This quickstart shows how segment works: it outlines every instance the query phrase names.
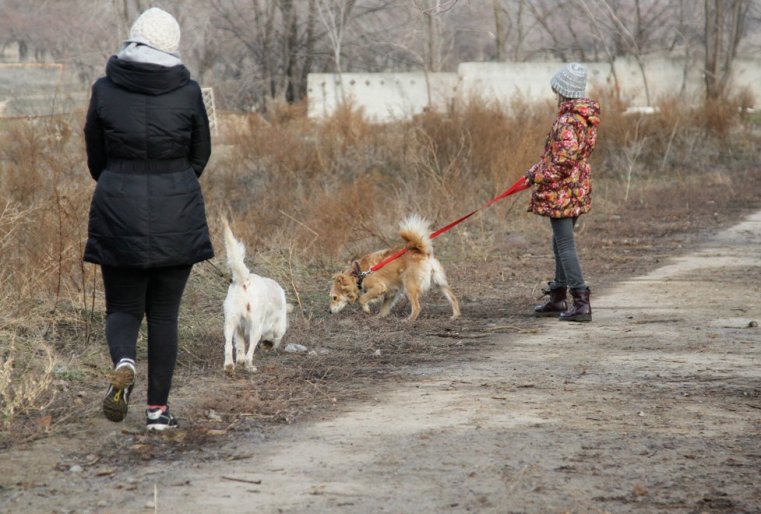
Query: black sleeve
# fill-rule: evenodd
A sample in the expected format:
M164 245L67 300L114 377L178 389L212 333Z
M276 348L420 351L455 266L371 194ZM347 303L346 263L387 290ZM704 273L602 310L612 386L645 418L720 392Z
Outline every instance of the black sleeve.
M190 157L189 160L197 176L200 177L210 157L211 151L211 139L208 119L201 90L197 87L196 111L193 117L193 123L191 139Z
M84 129L88 168L93 179L97 181L106 164L107 158L105 148L105 141L102 123L97 112L96 86L92 87L90 102L86 118Z

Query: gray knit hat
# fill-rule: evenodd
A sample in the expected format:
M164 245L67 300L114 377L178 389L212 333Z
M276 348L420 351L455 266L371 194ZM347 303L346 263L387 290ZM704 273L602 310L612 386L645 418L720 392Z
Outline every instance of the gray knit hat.
M585 96L586 83L587 77L587 71L585 66L579 63L569 63L552 77L551 82L552 90L557 93L566 98L580 98Z
M177 54L179 48L180 36L180 28L178 23L172 15L165 11L159 8L154 7L146 10L138 17L132 26L130 32L127 42L133 42L147 45L157 50L171 54Z

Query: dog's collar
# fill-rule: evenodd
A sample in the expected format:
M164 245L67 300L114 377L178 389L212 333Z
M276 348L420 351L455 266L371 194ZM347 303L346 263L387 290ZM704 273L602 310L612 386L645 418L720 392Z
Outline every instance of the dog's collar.
M363 279L367 276L374 271L371 269L367 271L363 272L360 267L359 263L355 261L351 271L351 275L355 277L357 284L358 288L362 288Z
M362 289L362 284L364 279L366 275L366 273L361 272L359 268L357 267L351 271L351 275L355 278L358 288Z

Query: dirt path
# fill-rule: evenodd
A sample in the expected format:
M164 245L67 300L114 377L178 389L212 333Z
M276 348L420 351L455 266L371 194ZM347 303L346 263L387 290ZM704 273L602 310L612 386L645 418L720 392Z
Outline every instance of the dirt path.
M267 436L250 434L257 439L231 441L225 450L228 460L151 462L126 472L89 469L50 473L67 449L39 461L35 487L0 489L0 510L16 512L175 512L648 512L761 512L761 329L757 325L761 318L761 216L761 211L706 243L700 251L671 260L648 275L629 280L593 297L594 323L570 324L538 319L536 332L496 337L497 347L471 363L406 370L409 380L380 394L372 401L349 405L340 415L285 427ZM5 468L29 464L23 452L13 452Z

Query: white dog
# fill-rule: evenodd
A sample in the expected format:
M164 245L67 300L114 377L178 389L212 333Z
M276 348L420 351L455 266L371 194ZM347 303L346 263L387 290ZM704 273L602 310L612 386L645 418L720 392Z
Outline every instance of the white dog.
M253 364L253 354L260 341L270 341L274 349L278 347L286 331L288 306L283 289L276 281L250 273L244 262L245 246L235 238L226 219L223 219L225 245L228 265L232 273L232 280L224 304L225 322L224 326L225 346L224 368L226 373L233 374L235 367L233 360L233 339L235 343L235 363L244 365L248 371L257 371ZM249 344L246 349L246 336Z

